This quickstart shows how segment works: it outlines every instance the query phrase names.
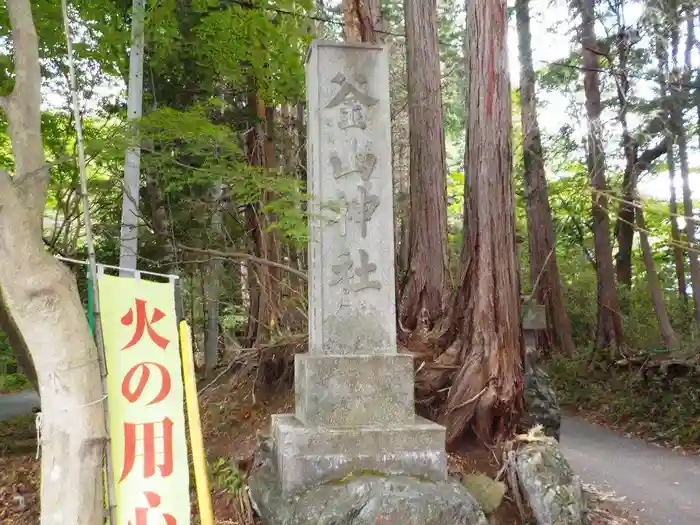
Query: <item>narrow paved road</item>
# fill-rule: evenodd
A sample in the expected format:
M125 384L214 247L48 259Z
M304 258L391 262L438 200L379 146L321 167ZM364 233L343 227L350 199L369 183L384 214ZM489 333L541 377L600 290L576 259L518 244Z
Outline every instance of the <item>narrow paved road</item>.
M685 457L671 450L652 445L640 440L623 437L605 428L572 418L565 418L562 423L561 442L564 453L573 468L585 483L594 484L602 490L608 490L626 498L625 506L635 514L658 525L700 525L700 456Z
M0 395L0 421L14 418L26 414L31 413L34 408L40 408L39 395L32 391L26 391L14 394Z

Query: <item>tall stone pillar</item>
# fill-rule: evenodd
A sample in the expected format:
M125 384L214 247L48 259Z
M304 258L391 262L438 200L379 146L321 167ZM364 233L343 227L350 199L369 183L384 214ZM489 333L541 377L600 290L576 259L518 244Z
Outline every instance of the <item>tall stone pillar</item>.
M414 415L414 374L412 357L397 353L396 332L388 48L382 46L314 41L308 54L306 67L308 107L308 178L312 195L309 250L309 353L295 357L295 415L273 415L272 424L275 455L283 493L287 494L359 471L415 475L437 480L446 480L445 428Z

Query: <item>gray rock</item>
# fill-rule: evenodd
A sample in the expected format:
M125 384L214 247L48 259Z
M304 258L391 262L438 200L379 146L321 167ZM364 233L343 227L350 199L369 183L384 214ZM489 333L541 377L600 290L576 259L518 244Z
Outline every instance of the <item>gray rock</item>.
M545 371L532 361L527 368L525 375L524 397L525 401L525 413L523 417L522 424L527 430L539 424L542 426L546 435L559 440L560 436L561 416L561 410L555 394L551 386L551 380Z
M485 513L489 514L495 511L500 507L507 490L505 483L495 480L485 474L477 473L464 476L462 483L468 491L475 499Z
M556 441L542 437L542 439L525 445L515 455L515 466L519 484L533 513L538 525L589 525L587 499L579 479L573 472L563 455Z
M273 525L489 525L480 507L466 489L457 482L434 482L410 476L385 476L369 472L359 472L341 479L313 487L291 499L283 497L278 474L269 453L261 452L267 456L259 469L252 474L248 481L249 493L253 507L264 523Z

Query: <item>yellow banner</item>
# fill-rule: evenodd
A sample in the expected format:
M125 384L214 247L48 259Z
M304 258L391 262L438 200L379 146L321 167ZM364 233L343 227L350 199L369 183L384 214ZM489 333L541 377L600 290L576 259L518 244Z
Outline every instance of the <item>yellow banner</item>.
M108 404L110 424L112 468L115 488L116 525L190 525L189 475L181 366L173 282L163 283L104 275L98 280L101 317L106 355Z

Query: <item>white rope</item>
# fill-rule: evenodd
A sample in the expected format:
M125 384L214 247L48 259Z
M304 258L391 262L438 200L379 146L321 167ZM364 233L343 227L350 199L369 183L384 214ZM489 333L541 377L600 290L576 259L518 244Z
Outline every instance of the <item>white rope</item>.
M130 272L136 275L140 274L149 275L171 279L179 279L179 275L173 274L167 274L143 270L138 270L130 268L126 268L114 265L102 264L101 263L96 266L103 268L111 269L113 270ZM64 262L83 265L90 265L89 261L70 258L58 255L54 255L55 258Z
M71 407L62 407L58 409L64 411L65 411L81 409L89 407L100 403L107 399L107 395L105 394L100 398L96 400L82 405L78 405Z
M42 412L37 412L35 419L36 430L37 440L37 448L35 458L38 460L40 456L42 437L42 433L43 419Z
M43 439L42 435L43 427L43 414L41 411L36 413L35 420L36 431L37 441L37 447L36 454L35 458L38 460L40 456L40 452ZM100 403L107 399L107 395L105 394L100 398L91 402L81 405L76 405L72 407L62 407L58 410L66 411L86 408Z

